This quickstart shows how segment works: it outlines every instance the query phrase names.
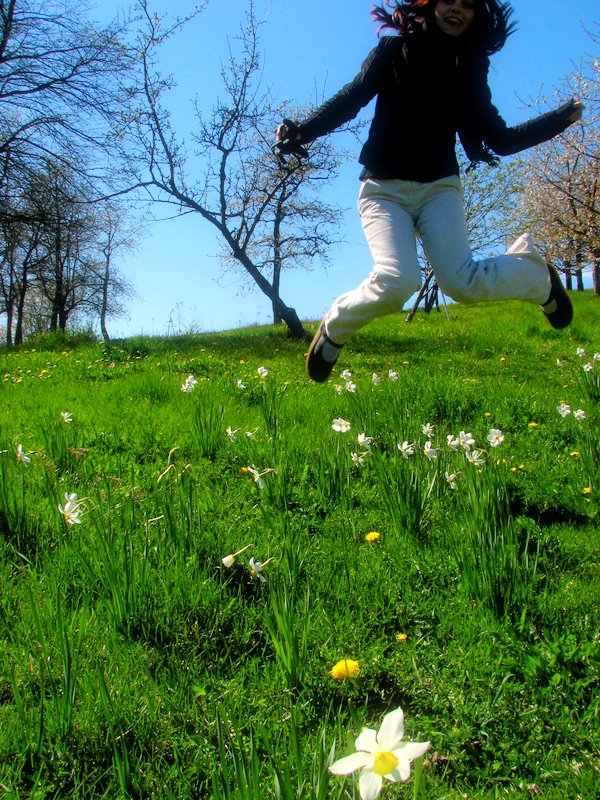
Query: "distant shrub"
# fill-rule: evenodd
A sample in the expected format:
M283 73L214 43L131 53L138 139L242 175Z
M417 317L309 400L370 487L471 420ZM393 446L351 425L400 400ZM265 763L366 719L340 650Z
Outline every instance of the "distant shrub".
M76 331L68 331L58 330L39 333L27 338L25 343L27 347L31 347L40 350L55 351L98 343L98 335L90 328Z

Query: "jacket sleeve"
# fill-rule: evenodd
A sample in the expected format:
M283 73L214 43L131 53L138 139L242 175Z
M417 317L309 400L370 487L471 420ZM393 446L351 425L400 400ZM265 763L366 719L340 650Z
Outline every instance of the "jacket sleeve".
M492 102L489 88L486 80L484 86L479 88L477 100L469 115L472 119L472 128L487 147L500 156L511 155L544 142L563 132L570 124L568 119L574 109L573 98L554 110L512 127L507 125Z
M384 37L369 54L363 63L360 71L355 78L330 99L324 103L305 120L299 124L302 142L308 142L333 131L356 117L359 111L371 101L377 93L382 73L390 46L390 40L395 37Z

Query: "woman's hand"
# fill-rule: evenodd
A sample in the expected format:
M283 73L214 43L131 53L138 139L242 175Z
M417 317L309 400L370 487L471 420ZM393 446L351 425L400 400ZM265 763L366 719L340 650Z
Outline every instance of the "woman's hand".
M568 118L568 123L573 123L579 121L582 117L585 106L579 99L575 98L573 102L573 110L571 114Z
M300 141L301 135L296 124L286 119L277 127L276 134L276 141L281 142L289 140L292 141Z
M308 158L308 152L300 143L302 136L298 124L286 118L276 129L276 142L273 148L282 163L285 164L284 155L293 155L299 158Z

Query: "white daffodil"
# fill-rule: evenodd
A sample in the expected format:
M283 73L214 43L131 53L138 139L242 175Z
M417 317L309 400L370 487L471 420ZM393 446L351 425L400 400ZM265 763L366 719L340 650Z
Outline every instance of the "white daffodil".
M65 493L65 504L59 504L57 508L68 524L81 524L80 513L81 515L81 507L84 501L77 501L77 493Z
M345 433L349 431L351 427L351 423L341 418L335 418L332 423L332 429L338 432Z
M587 373L591 372L592 371L594 367L592 362L588 362L583 366L583 370Z
M246 388L246 384L240 379L238 379L236 383L237 388L241 390L247 389Z
M352 374L348 369L344 369L340 374L340 378L345 381L350 381Z
M391 381L398 381L399 375L398 377L398 373L390 369L388 372L388 376Z
M370 450L374 440L373 437L369 437L364 433L362 433L357 436L358 444L365 450Z
M579 421L585 420L586 416L586 412L582 409L577 409L574 413L574 418Z
M564 418L570 414L571 413L571 409L569 405L565 402L561 402L557 407L557 410L560 415Z
M598 361L600 361L600 352L595 352L593 356L593 360Z
M582 358L585 356L585 349L581 347L577 347L576 351L577 357L578 355L581 359Z
M254 545L248 544L241 549L234 553L226 556L222 558L223 565L227 568L231 568L235 562L236 558L248 549Z
M274 558L270 558L264 562L257 561L252 556L249 561L249 565L250 573L253 578L256 578L262 582L266 582L266 578L262 575L262 571L267 564L271 562Z
M345 391L349 392L350 393L355 393L357 388L355 384L350 380L348 380L345 385Z
M445 474L445 478L447 483L452 490L456 489L456 481L457 475L454 473L448 473L446 470Z
M437 458L438 453L437 449L433 447L432 441L427 441L425 445L423 450L423 454L429 459L427 460L433 460Z
M72 422L73 421L73 417L71 413L67 411L62 411L64 412L60 412L60 417L63 422L63 423L68 424Z
M246 437L251 440L255 440L257 434L259 430L259 428L255 428L254 430L248 431L245 432Z
M475 440L471 433L460 431L458 438L459 446L466 450L470 450L475 444Z
M407 781L410 776L410 763L420 757L429 749L431 743L402 742L404 732L403 717L403 709L399 708L385 716L378 731L364 727L355 742L356 752L333 763L329 768L330 773L337 775L347 775L361 769L359 780L360 796L362 800L375 800L381 792L384 778L392 782Z
M492 447L496 447L503 443L505 438L501 430L497 429L491 429L487 437L487 440Z
M365 457L366 453L351 452L351 459L354 464L359 465L359 466L364 464Z
M23 450L21 443L17 447L17 451L16 455L17 461L19 461L25 466L29 466L31 459Z
M373 373L372 376L372 381L374 385L378 385L380 384L382 379L381 378L377 373Z
M423 434L428 437L432 437L434 434L434 426L430 423L426 423L424 424L423 424L421 429Z
M459 439L452 434L448 434L446 438L447 444L454 452L460 447L460 443Z
M471 451L469 450L465 451L465 454L470 464L478 467L484 465L485 461L485 455L483 451L475 449Z
M260 489L264 489L266 485L263 476L269 472L274 471L270 469L261 472L254 466L248 466L242 470L251 475L254 481Z
M197 384L197 381L193 375L189 375L181 387L181 391L185 393L191 393L194 389Z
M229 441L233 442L235 440L237 432L241 429L232 429L229 425L226 430L226 434L229 440Z
M269 374L267 369L263 366L259 366L257 370L257 374L261 379L265 379L268 375Z
M407 459L414 455L415 449L415 444L405 440L401 443L398 443L397 446L400 452L405 459Z

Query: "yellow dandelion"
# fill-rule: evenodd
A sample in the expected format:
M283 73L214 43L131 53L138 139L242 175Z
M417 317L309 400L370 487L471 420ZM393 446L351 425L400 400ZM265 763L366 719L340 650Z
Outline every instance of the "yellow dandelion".
M344 680L349 678L353 678L358 676L360 669L359 662L351 659L342 659L333 666L330 672L331 677L335 680Z
M485 412L484 415L484 417L488 418L492 416L490 412Z
M407 638L407 634L403 633L400 633L396 634L396 640L399 642L405 641Z
M583 488L583 494L586 495L590 495L592 491L592 487L590 486Z
M378 531L372 531L365 535L365 541L369 542L373 542L378 540L379 539L381 535Z
M578 451L572 451L570 454L571 457L576 458L580 456L580 452Z
M538 427L538 423L536 421L532 421L529 423L529 427L531 428L535 428Z

